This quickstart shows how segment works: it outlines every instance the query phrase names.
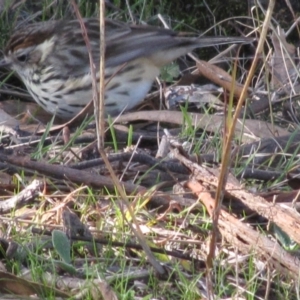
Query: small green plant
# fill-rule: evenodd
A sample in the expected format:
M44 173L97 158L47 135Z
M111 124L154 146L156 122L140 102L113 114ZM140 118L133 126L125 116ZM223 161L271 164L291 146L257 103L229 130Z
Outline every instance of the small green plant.
M52 235L52 239L53 245L55 249L59 255L62 260L63 261L53 261L54 264L59 266L64 270L69 273L72 274L76 273L76 269L71 265L71 258L70 254L71 250L70 240L69 239L64 232L63 232L59 230L53 230Z

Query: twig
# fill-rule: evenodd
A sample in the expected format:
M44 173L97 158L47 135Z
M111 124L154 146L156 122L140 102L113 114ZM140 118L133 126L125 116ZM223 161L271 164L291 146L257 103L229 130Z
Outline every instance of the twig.
M97 133L98 149L102 148L104 147L105 125L105 84L106 86L105 79L105 50L106 46L105 41L105 0L99 0L99 5L100 9L99 13L100 33L100 50L99 48L100 54L99 77L99 95L98 101L98 103L95 103L95 114ZM95 84L97 84L96 79L95 80ZM94 82L94 77L93 80Z
M33 180L31 184L30 184L23 190L20 193L13 197L4 201L1 201L0 208L0 213L3 214L8 213L11 211L26 205L40 195L40 190L44 185L45 184L41 181L37 180Z

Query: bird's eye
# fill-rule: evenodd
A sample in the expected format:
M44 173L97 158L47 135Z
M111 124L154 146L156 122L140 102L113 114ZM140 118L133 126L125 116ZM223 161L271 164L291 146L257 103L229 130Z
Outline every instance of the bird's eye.
M27 58L27 55L25 54L23 54L19 56L18 55L17 60L20 62L25 62Z

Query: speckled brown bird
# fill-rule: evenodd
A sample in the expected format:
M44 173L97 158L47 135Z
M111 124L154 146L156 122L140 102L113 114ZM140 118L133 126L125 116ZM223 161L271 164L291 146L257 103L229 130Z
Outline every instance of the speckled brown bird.
M92 98L92 80L88 53L80 25L79 20L59 20L32 24L16 30L10 39L4 52L4 60L1 65L6 65L17 72L35 101L47 111L65 119L69 119L75 116ZM105 77L107 81L105 93L105 106L106 114L115 115L124 110L130 110L142 101L150 89L155 78L159 75L161 67L196 48L212 46L221 44L247 42L245 38L220 37L189 37L171 30L147 26L136 26L106 19L105 28L106 49L105 56ZM98 81L99 57L99 21L95 18L83 19L91 45L93 58L96 68Z

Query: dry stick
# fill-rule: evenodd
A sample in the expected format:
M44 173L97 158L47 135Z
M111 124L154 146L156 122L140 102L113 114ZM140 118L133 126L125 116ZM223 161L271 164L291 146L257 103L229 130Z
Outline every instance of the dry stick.
M134 233L138 239L149 260L149 261L156 270L160 276L165 274L165 272L163 268L156 260L148 245L144 236L143 235L133 211L131 206L123 189L109 162L107 157L106 154L103 149L99 149L102 158L110 174L112 180L115 184L115 186L118 192L126 206L135 226L135 229L130 222L127 222L131 229ZM123 208L121 208L121 212L124 219L125 220L127 221L127 218L124 212Z
M98 149L101 156L110 174L111 178L114 183L116 188L122 199L125 203L136 228L135 229L129 221L128 224L137 237L147 255L150 262L156 270L162 276L165 272L161 265L157 262L153 254L148 246L136 219L133 211L125 193L121 185L119 180L115 174L108 160L105 152L103 149L104 142L99 142L104 138L104 134L99 138L99 131L97 129L98 140ZM94 103L99 103L99 100L94 100L98 98L98 93L96 84L97 82L95 72L95 66L93 63L90 43L88 38L87 33L78 10L73 2L75 9L76 14L82 27L83 34L87 47L89 54L90 61L91 67L91 71L93 86L93 93ZM102 92L102 106L104 103L104 93L105 89L104 74L105 69L104 60L104 53L103 48L105 48L104 33L104 26L100 32L100 48L100 68L99 72L100 78L100 92ZM97 128L98 129L98 123L102 125L99 126L104 133L104 115L103 116L103 125L101 121L102 120L96 119ZM128 220L127 219L122 208L121 210L124 220ZM101 27L101 22L105 23L105 20L100 18L100 25ZM100 7L103 11L103 7L100 3ZM102 109L102 115L104 113L104 109ZM99 0L103 2L105 0Z
M213 282L211 270L213 267L213 262L215 255L215 250L217 242L218 234L218 225L219 217L221 210L221 206L224 195L224 188L222 185L218 185L217 189L215 205L211 215L212 221L212 228L211 239L209 245L209 250L206 261L206 281L209 298L213 298ZM225 138L223 141L223 150L226 146L226 141L227 143L226 137L227 127L230 123L231 119L232 104L234 95L235 85L235 75L232 81L231 79L231 84L230 95L229 99L228 112L224 128ZM223 175L223 180L224 184L226 183L229 169L228 166L223 166L223 157L222 160L222 166L220 176ZM237 60L235 60L233 71L234 76L237 71ZM224 171L222 175L222 170ZM239 50L237 55L238 57ZM245 89L245 85L243 88ZM221 154L224 155L224 153Z
M127 207L129 213L136 227L132 226L131 222L127 222L131 229L137 237L150 262L155 269L159 273L157 274L163 275L165 272L161 265L158 263L150 249L144 237L136 219L134 213L125 193L123 188L121 187L120 182L111 166L110 162L109 162L105 152L99 144L98 148L101 156L104 161L106 166L109 171L111 177L116 186L116 188L122 199ZM101 46L100 67L102 68L102 72L99 74L102 76L103 80L100 79L100 90L103 94L101 100L104 109L104 89L105 88L104 81L104 50L101 49L104 48L104 30L102 30L103 36L100 44ZM127 221L126 215L121 207L122 217ZM104 124L101 123L102 129L101 133L104 133ZM104 23L103 9L102 12L102 22ZM102 114L105 113L103 108ZM104 0L102 0L103 4L104 7ZM104 120L104 115L103 116L102 120ZM101 25L101 18L100 23ZM104 143L101 144L104 145Z
M99 100L98 98L99 103L95 103L95 114L97 133L98 149L104 148L105 124L105 85L105 50L106 46L105 41L105 0L99 0L99 6L100 10L99 13L100 33L100 55L99 76L100 80L99 81ZM96 79L95 82L96 85Z
M105 115L104 117L105 109L105 78L105 16L105 0L100 0L100 16L99 20L100 26L99 30L100 34L100 47L99 51L100 51L99 82L99 92L97 87L96 68L93 60L91 47L90 43L85 26L81 17L78 9L74 1L72 3L74 7L76 15L80 23L83 35L84 41L85 41L89 56L90 65L92 80L93 96L94 108L94 112L96 123L96 128L98 145L98 149L104 146L105 126Z
M26 205L40 195L40 189L44 186L44 182L35 179L27 186L21 192L7 200L1 201L0 206L0 214L4 214L8 213L13 210L15 210Z
M176 124L180 125L184 124L184 119L182 113L178 111L141 111L128 113L124 115L118 117L113 120L122 123L135 121L142 120L155 121ZM270 127L267 122L259 120L245 120L239 119L235 127L237 137L241 137L243 142L251 141L255 138L256 140L256 135L260 135L260 138L270 138ZM224 123L224 117L217 115L210 115L198 113L190 113L189 116L191 119L192 125L195 127L205 128L207 131L218 132L222 127ZM289 134L287 130L275 125L273 127L273 131L275 131L278 136L285 135Z
M46 176L49 176L56 179L69 180L75 183L82 184L96 188L101 188L105 187L110 190L114 190L116 184L111 179L106 176L103 176L85 171L81 171L72 169L68 167L60 165L54 165L46 163L35 161L28 157L11 155L6 155L2 152L0 152L0 162L4 162L9 164L27 169L36 171ZM128 193L138 193L143 194L147 192L146 188L127 182L122 182L122 188Z
M99 39L100 37L100 55L99 78L99 92L97 86L96 67L92 55L91 45L86 29L79 11L77 6L73 0L72 2L76 15L76 16L79 21L89 57L90 67L92 80L93 98L94 109L94 113L96 124L96 132L98 144L98 148L104 145L104 134L105 130L104 119L104 108L105 86L104 76L105 70L105 65L104 61L105 57L105 19L104 15L105 11L105 1L100 0L100 15L99 22L100 26L99 30L100 34Z
M244 88L242 92L234 115L232 121L231 126L228 133L228 136L225 136L226 140L225 147L222 154L222 167L220 173L219 180L219 184L216 193L216 205L213 216L213 221L214 227L216 227L224 193L225 184L226 184L228 166L230 161L230 154L231 142L234 134L235 128L236 123L241 111L247 91L253 76L258 59L260 56L263 49L263 45L266 38L268 28L270 23L275 1L271 0L269 3L269 5L263 25L261 34L253 61L253 62L249 71L249 74L244 85ZM208 257L208 266L212 266L214 254L215 246L211 243L210 247L210 251Z
M127 11L129 12L130 18L132 22L134 22L136 18L134 17L130 7L129 1L127 0L126 1Z
M299 267L300 263L299 259L282 249L278 244L271 241L263 235L255 231L223 210L220 215L219 222L219 228L222 235L229 243L238 249L241 253L249 253L253 250L257 252L267 264L274 264L278 271L288 271L293 278L299 279ZM285 232L289 232L292 238L297 242L300 240L298 232L299 232L300 224L298 213L291 209L289 209L277 204L272 205L260 196L256 196L249 193L230 183L226 183L226 192L231 198L235 198L241 201L251 209L281 227ZM174 150L173 153L176 158L191 170L193 177L186 185L196 194L197 194L207 209L211 216L215 205L215 204L210 192L207 192L207 184L214 187L218 187L218 181L214 169L208 169L192 162L180 154L178 150Z
M218 222L221 235L233 246L243 253L249 255L249 253L258 255L263 262L267 265L271 265L275 266L276 270L284 274L288 273L288 275L296 279L299 277L299 270L300 260L295 256L281 248L277 242L272 241L261 233L239 220L234 216L231 215L223 209L221 209L220 217ZM215 201L206 185L197 180L197 175L186 183L186 184L192 192L196 194L201 201L205 206L210 216L212 215Z
M83 236L72 236L72 241L84 241L89 242L96 243L100 245L109 245L113 247L122 247L134 249L139 250L143 250L142 246L141 245L134 242L120 242L112 240L112 234L111 238L98 238ZM192 261L197 263L202 267L204 267L204 263L202 259L198 259L193 257L188 253L184 253L176 250L167 250L164 248L150 247L150 248L154 253L158 253L170 256L177 258L183 259L188 261ZM51 236L53 231L49 230L41 229L36 227L32 227L31 232L35 234L47 236ZM23 220L18 219L19 223Z
M260 215L279 226L283 231L288 233L291 239L300 244L300 222L299 213L295 210L283 204L272 203L272 204L267 201L262 197L258 195L255 195L243 189L238 185L227 182L225 186L225 192L231 199L237 199L250 209L257 212ZM188 168L190 169L195 179L206 183L216 188L219 184L216 173L219 173L215 170L198 165L184 157L176 154L180 152L174 150L173 155Z

